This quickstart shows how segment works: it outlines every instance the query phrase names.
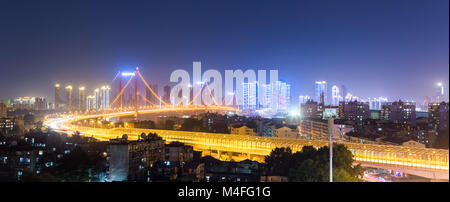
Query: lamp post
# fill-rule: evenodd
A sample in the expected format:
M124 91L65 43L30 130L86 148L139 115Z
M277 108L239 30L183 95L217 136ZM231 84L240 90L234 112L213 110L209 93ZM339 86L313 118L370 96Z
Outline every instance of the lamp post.
M330 160L329 182L333 182L333 178L332 174L333 168L332 168L333 150L333 143L334 125L334 117L330 117L328 120L328 124L329 142L329 155L330 157L329 162Z

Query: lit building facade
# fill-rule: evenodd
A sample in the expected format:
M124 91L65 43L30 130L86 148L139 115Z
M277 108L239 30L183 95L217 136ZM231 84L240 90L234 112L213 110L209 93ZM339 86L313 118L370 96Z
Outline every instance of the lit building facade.
M340 89L340 96L342 100L340 101L346 101L345 98L346 100L347 90L347 89L345 85L342 85Z
M271 109L275 112L285 112L287 109L290 103L290 84L284 83L286 82L277 81L273 83L272 84L272 94Z
M385 97L380 97L376 98L368 98L369 105L369 109L372 110L381 110L381 106L386 104L387 102L388 104L388 99Z
M439 103L430 103L428 106L428 120L429 128L434 131L438 132L440 130L448 130L449 128L449 103L447 102L443 102Z
M100 95L100 91L97 87L94 91L94 101L93 99L94 105L94 109L96 110L100 109L101 98Z
M79 97L78 102L79 100L78 109L81 110L86 110L86 100L85 87L83 86L79 88Z
M54 109L60 109L61 100L60 99L60 84L55 84L54 93Z
M319 117L317 109L318 107L318 103L312 100L309 100L305 102L307 103L301 104L300 110L302 119L303 118L317 118Z
M332 101L331 105L336 106L338 106L340 101L342 100L341 98L340 91L339 87L335 85L333 85L332 88Z
M72 87L73 86L69 85L65 87L66 91L66 110L70 110L68 111L72 110Z
M242 126L240 127L234 128L233 126L231 129L231 134L242 135L255 136L257 135L254 129L250 128L246 126Z
M338 115L340 119L351 120L357 122L362 122L362 120L369 119L370 115L369 104L364 102L352 101L350 101L346 102L342 101L339 103L338 114Z
M400 100L393 102L387 103L384 105L382 105L381 114L381 119L391 121L395 123L401 123L405 124L407 123L414 124L416 119L416 106L414 102L404 102Z
M253 83L243 83L242 86L243 91L242 104L243 102L242 109L245 110L256 110L257 106L257 83L255 82L251 82Z
M99 108L103 110L108 109L109 109L110 101L110 87L108 86L102 86L100 90L100 106Z
M0 118L6 118L7 116L7 108L6 104L2 103L0 103Z
M86 97L86 110L92 110L96 109L95 106L96 106L95 103L95 97L94 95L90 95Z
M315 84L315 100L319 102L319 104L324 104L328 102L328 93L327 82L325 81L316 81Z
M47 110L48 108L47 103L47 99L43 97L35 97L34 109L37 110Z
M124 137L110 140L107 146L107 181L148 181L146 173L150 167L157 162L166 160L165 159L164 139L145 136L136 141L129 141L125 134Z
M437 85L436 94L435 102L438 103L445 101L447 101L444 99L446 99L444 95L445 93L444 88L444 84L441 82L440 81Z

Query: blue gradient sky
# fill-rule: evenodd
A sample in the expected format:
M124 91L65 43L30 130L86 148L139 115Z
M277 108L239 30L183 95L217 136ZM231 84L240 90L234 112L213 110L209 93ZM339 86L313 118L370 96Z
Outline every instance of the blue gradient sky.
M320 0L308 1L105 1L25 1L0 1L0 95L3 100L20 96L53 96L52 86L56 82L63 84L86 85L88 90L110 81L118 70L139 66L148 80L168 85L170 73L179 68L192 71L192 61L202 61L203 70L213 68L222 71L226 69L278 69L280 79L292 84L291 95L296 103L300 94L314 95L314 80L326 80L331 85L346 85L348 91L362 98L378 96L386 96L391 99L414 99L421 102L424 97L436 94L436 84L439 80L445 83L447 97L449 78L449 1L445 0L333 1Z

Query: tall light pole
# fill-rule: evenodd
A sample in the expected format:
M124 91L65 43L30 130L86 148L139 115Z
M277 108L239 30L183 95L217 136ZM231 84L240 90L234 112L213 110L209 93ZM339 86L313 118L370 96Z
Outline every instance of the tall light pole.
M135 72L135 79L134 96L134 104L135 112L136 120L138 120L138 102L137 98L138 99L137 95L138 91L138 79L137 77L139 73L138 71L138 67L136 67Z
M329 152L330 160L329 158L330 164L329 182L333 182L333 177L332 173L333 169L332 165L333 153L333 143L334 125L334 117L329 117L328 121L328 125L329 141Z

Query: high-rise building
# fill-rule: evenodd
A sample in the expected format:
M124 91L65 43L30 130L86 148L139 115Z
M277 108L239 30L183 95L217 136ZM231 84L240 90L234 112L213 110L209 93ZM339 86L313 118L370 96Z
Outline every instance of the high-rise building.
M381 119L387 120L391 121L395 123L409 123L413 124L415 123L416 115L416 106L414 102L404 102L400 100L382 105L381 114Z
M243 103L242 109L245 110L256 110L257 104L257 83L255 82L251 82L253 83L243 83L242 86L243 91L243 95L242 99L243 99L242 103Z
M147 136L143 135L139 140L129 141L127 136L125 135L121 138L110 140L107 146L107 152L108 156L107 161L107 181L149 181L148 169L153 166L156 162L165 160L165 149L164 140L151 134Z
M300 95L299 98L299 104L302 105L300 104L304 104L309 100L311 100L310 96L306 95Z
M54 99L54 109L59 109L60 107L61 102L60 99L60 84L55 84L54 95L55 96Z
M261 98L260 102L259 100L260 108L262 109L266 108L266 109L270 107L271 105L273 95L272 90L272 84L262 84L261 87L262 96L260 96Z
M342 85L340 91L340 95L342 99L342 101L346 101L348 100L345 100L347 95L347 89L345 85Z
M173 103L172 103L170 97L171 87L169 85L165 85L163 91L164 91L163 96L163 101L167 103L168 104L175 104Z
M338 114L339 118L341 119L350 120L361 123L363 121L361 120L369 119L370 115L369 104L364 102L352 101L350 101L346 102L342 101L339 103Z
M300 110L300 114L302 114L302 105L304 105L307 101L311 100L310 96L306 95L300 95L299 98L299 105L298 105Z
M86 110L86 102L85 87L83 86L79 88L79 97L78 102L79 100L79 107L78 105L79 110Z
M339 87L335 85L333 85L332 88L332 103L330 103L334 106L338 106L340 101L341 101L341 96Z
M89 95L88 97L87 95L86 102L86 110L92 110L96 109L95 106L96 108L95 101L95 96L93 95Z
M286 82L277 81L273 83L272 84L272 94L271 109L275 112L281 112L286 111L290 103L290 84L284 83Z
M328 101L328 95L327 82L325 81L316 81L315 84L315 98L319 103L320 104L326 104Z
M445 99L444 92L445 94L444 89L444 84L441 82L440 81L437 85L438 89L437 87L436 98L435 102L438 103L445 101L446 101Z
M34 109L37 110L46 110L47 108L47 103L46 98L42 97L37 97L35 98Z
M369 105L369 109L372 110L381 110L381 106L386 104L387 102L388 104L388 99L385 97L381 97L377 98L368 98Z
M104 110L109 108L110 102L110 87L108 86L103 86L101 87L100 96L100 109Z
M317 112L318 104L318 103L312 100L308 100L303 104L301 104L301 114L302 118L319 118L318 111Z
M21 97L14 99L11 101L10 102L11 106L15 109L24 110L31 110L35 109L35 97Z
M448 130L449 126L449 103L447 102L442 102L440 103L430 103L428 106L428 122L430 129L439 132L439 130Z
M72 111L72 87L71 85L67 85L65 89L66 89L66 110L70 111L71 109Z
M7 116L7 108L6 104L2 103L0 103L0 118L6 118Z
M100 106L101 100L100 91L97 87L94 91L94 98L93 103L94 101L94 106L93 106L96 110L100 109L101 104Z

